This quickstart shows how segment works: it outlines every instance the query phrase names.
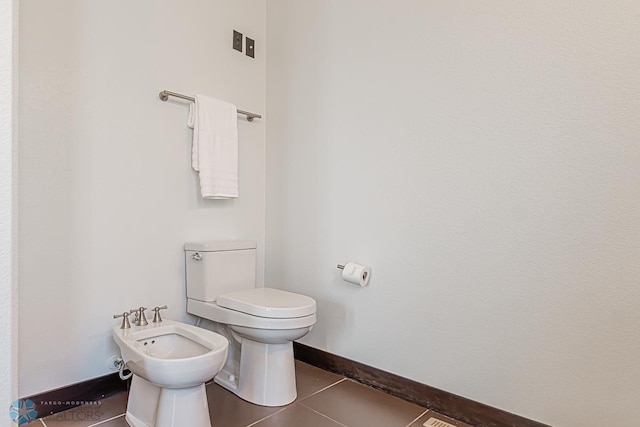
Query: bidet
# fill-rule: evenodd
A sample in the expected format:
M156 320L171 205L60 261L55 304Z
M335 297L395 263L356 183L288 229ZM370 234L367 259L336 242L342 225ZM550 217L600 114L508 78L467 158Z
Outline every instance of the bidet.
M177 427L187 425L195 427L211 427L206 393L205 383L218 373L227 357L228 345L227 339L217 333L171 320L122 329L118 326L112 327L112 334L121 351L124 362L133 375L127 406L126 420L132 427Z

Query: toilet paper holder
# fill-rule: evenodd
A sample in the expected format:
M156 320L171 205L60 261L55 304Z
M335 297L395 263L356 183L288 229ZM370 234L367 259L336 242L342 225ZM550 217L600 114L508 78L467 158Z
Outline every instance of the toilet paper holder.
M342 276L345 281L363 286L367 286L370 276L370 269L371 268L350 262L343 264L338 264L337 268L343 271ZM355 272L354 265L357 268L362 269L365 271L358 272L359 276L358 278L351 277ZM351 265L349 272L345 271L345 267L348 265Z

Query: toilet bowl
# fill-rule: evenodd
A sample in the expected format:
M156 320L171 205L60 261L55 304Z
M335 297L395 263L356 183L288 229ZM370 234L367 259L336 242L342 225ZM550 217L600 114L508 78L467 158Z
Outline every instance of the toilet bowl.
M282 406L293 402L297 396L294 359L292 342L308 333L316 321L316 304L312 298L302 295L270 288L256 288L219 295L216 302L205 302L188 298L187 312L212 321L225 326L218 331L239 344L239 355L232 351L227 362L220 373L214 378L215 382L251 403L264 406Z
M256 242L239 240L217 241L188 242L184 245L187 294L187 312L213 322L213 329L229 339L229 355L221 372L214 378L215 382L251 403L264 406L282 406L293 402L297 396L294 358L293 353L293 341L306 335L316 322L316 301L308 296L271 288L256 286Z
M125 419L131 427L175 427L188 425L195 427L211 427L207 402L205 384L219 372L226 360L228 349L228 340L219 334L201 328L170 320L163 320L162 322L122 329L118 326L113 326L112 335L119 348L126 366L133 374Z

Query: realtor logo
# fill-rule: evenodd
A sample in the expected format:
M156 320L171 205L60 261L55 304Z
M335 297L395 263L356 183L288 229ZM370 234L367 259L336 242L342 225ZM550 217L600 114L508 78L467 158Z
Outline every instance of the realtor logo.
M38 414L33 401L29 399L24 400L18 399L12 403L9 414L11 419L19 425L24 425L38 418Z

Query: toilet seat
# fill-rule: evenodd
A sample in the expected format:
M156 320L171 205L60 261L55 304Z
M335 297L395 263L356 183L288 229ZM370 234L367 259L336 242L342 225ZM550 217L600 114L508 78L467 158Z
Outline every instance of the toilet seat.
M255 316L273 319L285 319L309 316L316 313L316 304L315 300L307 296L281 290L271 288L263 287L232 292L224 294L218 296L216 301L219 306Z
M215 302L206 302L193 299L187 299L187 312L189 313L218 323L259 329L274 330L292 329L308 327L316 324L316 313L307 316L288 318L269 318L256 316L220 306Z

